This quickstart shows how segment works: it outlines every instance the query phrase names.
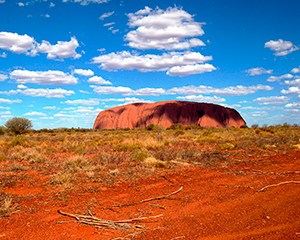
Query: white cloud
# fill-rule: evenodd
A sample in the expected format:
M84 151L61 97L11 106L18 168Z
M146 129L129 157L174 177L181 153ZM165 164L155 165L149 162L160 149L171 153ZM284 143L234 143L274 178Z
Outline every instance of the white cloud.
M76 59L80 58L82 56L80 54L76 53L76 49L79 45L77 40L75 37L71 37L71 39L69 42L65 41L58 41L56 45L52 45L47 41L43 40L41 44L38 45L37 50L42 53L47 53L47 58L49 59L64 58L68 58L72 57Z
M243 107L240 109L245 110L262 110L269 111L273 111L278 110L283 108L281 107L257 107L249 106L247 107Z
M106 86L104 87L100 86L96 86L92 85L89 87L92 87L94 92L100 94L130 94L133 90L127 87L117 86L119 87L108 87Z
M28 87L24 85L20 84L22 85L18 85L17 88L22 89L27 89Z
M294 77L292 74L285 74L281 76L276 77L278 76L271 76L266 80L269 82L273 82L278 81L278 82L282 80L283 79L290 79Z
M110 26L115 24L115 22L109 22L111 23L107 23L102 26Z
M44 109L51 110L55 110L58 108L55 106L46 106L44 107L42 108Z
M0 53L0 57L2 58L6 58L7 56L7 55L4 51L1 55Z
M106 70L113 70L122 69L131 70L136 69L140 71L164 71L168 70L173 67L178 66L182 66L203 63L207 61L212 60L212 56L204 56L198 52L185 52L183 53L179 52L175 52L165 53L161 55L157 55L149 54L143 55L133 54L127 51L121 52L108 54L99 56L93 58L93 63L99 64L100 62L102 68Z
M23 6L25 6L24 3L20 2L17 4L22 7Z
M17 99L17 100L6 99L0 98L0 103L5 103L9 104L18 103L22 103L22 100Z
M13 95L18 94L18 90L12 90L8 91L0 91L0 94Z
M73 72L73 74L76 74L89 77L94 75L94 72L92 70L88 69L89 70L79 69L75 69Z
M283 89L281 92L281 94L300 94L300 88L298 87L291 87L287 90Z
M261 67L256 67L258 68L252 68L248 70L245 71L251 76L259 75L264 74L270 74L274 71L270 69L268 70L267 70Z
M17 83L23 83L21 84L32 83L46 85L72 85L77 84L77 80L78 79L73 76L60 71L54 71L50 70L46 71L37 71L19 70L15 70L9 74L11 79L16 79Z
M31 56L36 56L39 52L47 54L47 59L68 58L72 57L75 59L81 58L81 54L76 53L76 49L79 45L77 40L75 37L71 37L71 39L69 42L65 41L58 41L56 45L52 45L47 41L43 40L41 44L37 43L34 38L27 35L20 35L16 33L6 32L0 32L0 48L3 49L8 50L14 53L21 54L25 54ZM4 55L0 55L5 58L6 56L5 52Z
M53 117L42 117L39 119L48 120L53 120L55 118Z
M113 12L109 12L105 13L98 18L102 20L103 20L108 17L109 17L114 14L114 10Z
M273 89L274 88L267 85L246 86L237 85L239 86L234 86L223 88L215 88L208 86L201 85L199 86L195 86L191 86L177 87L170 89L165 93L168 94L174 94L187 95L208 94L213 94L225 96L236 96L252 94L260 90L269 91Z
M88 82L93 84L104 85L111 85L113 84L109 81L103 79L103 78L99 76L95 76L90 78L89 78Z
M49 7L55 7L55 4L51 2Z
M124 104L139 103L141 102L152 103L153 101L141 99L134 97L130 98L129 97L125 98L113 98L105 99L101 99L102 102L124 102Z
M47 116L45 113L34 111L26 113L23 115L28 116L43 116L43 117Z
M272 96L270 97L261 97L253 100L253 102L254 102L260 105L278 105L287 103L290 99L289 97L283 96Z
M300 77L298 76L296 76L296 79L291 81L287 81L287 79L284 83L287 85L291 85L300 86Z
M265 117L269 115L268 112L262 111L259 111L251 113L252 116L255 117Z
M106 3L111 0L63 0L63 2L73 2L77 3L78 2L82 5L88 5L90 3L98 3L98 4L102 3Z
M290 103L285 106L287 108L300 108L300 102L292 102L294 103Z
M5 0L0 0L0 3L5 3Z
M141 88L143 89L139 89L135 91L133 91L129 94L131 95L140 96L157 96L165 94L166 91L164 89L160 88Z
M227 101L223 98L215 96L212 97L200 95L189 95L191 96L177 97L177 99L178 99L186 101L192 101L201 102L218 103L224 102Z
M6 112L0 111L0 115L10 115L12 113L9 111L4 111Z
M79 99L75 100L68 100L64 102L61 102L61 104L76 105L81 105L88 106L99 105L100 100L98 99L87 99L89 100L83 99Z
M295 46L292 42L288 41L285 41L281 39L277 40L279 41L270 40L270 41L265 43L265 48L269 48L273 51L275 51L274 55L277 56L285 56L290 53L294 51L299 50L299 47Z
M184 39L203 35L202 23L195 22L192 15L183 10L176 7L172 8L170 7L165 11L158 8L154 10L146 6L145 9L141 9L135 13L126 14L129 18L129 26L133 28L137 26L137 29L129 32L125 37L125 41L129 41L129 46L133 48L139 49L180 50L198 46L206 46L201 40L193 38L186 40Z
M0 74L0 82L2 81L6 81L4 80L8 79L8 76L4 74Z
M69 96L73 94L75 94L75 92L71 90L67 90L59 88L55 89L33 89L27 88L29 89L22 90L18 90L18 92L27 96L37 97L56 98L65 98L65 96Z
M26 34L24 35L18 35L17 33L5 32L0 32L0 48L3 49L8 50L14 53L20 54L22 53L27 55L34 56L37 54L36 47L37 44L35 40L31 37Z
M4 109L9 110L10 108L11 107L6 107L0 106L0 109Z
M300 72L300 66L298 68L294 68L290 71L295 74L296 74Z
M167 73L168 75L173 76L185 76L195 74L199 74L207 72L210 72L217 69L212 65L210 64L197 64L193 65L177 66L171 68Z

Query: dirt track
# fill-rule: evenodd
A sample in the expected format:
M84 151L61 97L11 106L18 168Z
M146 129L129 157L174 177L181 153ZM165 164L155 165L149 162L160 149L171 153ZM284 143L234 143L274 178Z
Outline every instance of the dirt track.
M36 176L39 185L26 181L20 181L18 186L3 189L5 193L10 193L17 197L12 204L19 205L18 209L0 218L0 239L168 239L300 239L300 184L294 181L300 181L300 151L296 149L280 154L260 156L223 168L206 169L196 168L183 168L172 172L164 169L158 171L154 177L128 183L118 183L107 187L82 188L74 192L58 193L43 186L43 176ZM97 218L107 220L129 220L135 218L141 218L136 222L129 222L126 226L139 226L143 228L96 228L77 221L73 218L59 214L58 210L68 213L86 215L90 213ZM182 187L178 193L165 198L163 197L178 190ZM269 184L271 186L262 191L258 191ZM131 206L121 206L119 205L137 203ZM142 203L138 202L149 199L151 200ZM162 197L157 200L151 198ZM148 218L155 215L157 218ZM271 185L281 183L281 185Z

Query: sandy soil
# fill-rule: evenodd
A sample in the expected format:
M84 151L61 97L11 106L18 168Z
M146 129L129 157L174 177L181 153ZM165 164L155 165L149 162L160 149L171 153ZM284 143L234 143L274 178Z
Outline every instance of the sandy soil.
M154 176L134 182L123 183L119 182L113 185L107 186L92 185L88 188L84 185L75 191L61 192L46 184L48 177L44 173L34 172L26 172L27 176L31 174L36 177L27 178L16 173L1 177L18 178L17 184L3 189L4 193L9 193L13 195L12 209L9 213L0 217L0 239L130 239L210 239L300 239L300 150L292 149L286 152L270 154L249 156L245 159L239 159L237 164L221 168L205 169L190 167L171 171L167 169L158 170ZM87 225L89 213L98 219L114 221L129 220L124 225L115 223L105 227ZM77 215L79 221L70 216L61 215L58 211ZM106 223L97 221L97 225ZM82 214L87 218L79 218Z

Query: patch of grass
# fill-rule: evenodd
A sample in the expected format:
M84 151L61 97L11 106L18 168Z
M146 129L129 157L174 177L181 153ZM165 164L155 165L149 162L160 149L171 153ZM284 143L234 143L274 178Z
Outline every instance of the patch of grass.
M143 151L141 150L136 152L132 155L131 160L134 162L141 162L145 160L145 159L149 157L149 153L147 151Z

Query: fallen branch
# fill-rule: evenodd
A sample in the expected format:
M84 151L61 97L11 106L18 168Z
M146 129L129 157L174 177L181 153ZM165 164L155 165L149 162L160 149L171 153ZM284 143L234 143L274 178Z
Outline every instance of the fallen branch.
M264 187L257 191L260 192L261 192L268 188L273 187L280 186L281 185L293 183L296 184L300 184L300 181L288 181L284 182L281 182L277 184L268 185Z
M146 219L157 218L162 216L162 213L161 215L146 217L135 218L131 219L115 221L99 219L100 218L94 217L89 211L89 215L77 215L69 213L61 212L63 211L58 210L58 213L62 215L74 218L79 222L85 224L97 227L103 227L113 229L118 229L123 228L128 229L130 228L141 229L144 227L140 225L130 224L128 223L140 222Z
M181 186L178 190L174 192L167 195L156 197L148 199L143 200L139 202L127 204L115 206L112 207L118 207L118 208L131 206L140 204L151 201L164 199L168 199L169 197L178 193L182 190L183 186Z

